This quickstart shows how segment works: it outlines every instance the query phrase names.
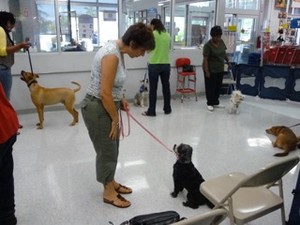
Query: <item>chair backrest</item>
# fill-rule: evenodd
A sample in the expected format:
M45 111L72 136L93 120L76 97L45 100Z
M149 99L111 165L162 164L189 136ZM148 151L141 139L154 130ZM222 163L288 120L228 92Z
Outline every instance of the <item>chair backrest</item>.
M279 160L269 164L265 167L259 170L255 173L247 177L242 183L240 187L254 187L266 185L271 185L277 182L278 181L285 175L295 166L297 165L299 161L299 157L298 156L294 156L292 157L288 157L284 159Z
M224 209L215 209L208 212L186 219L183 220L175 223L172 225L208 225L212 224L216 225L221 223L226 217L227 215L227 211Z
M267 185L267 186L271 186L281 179L284 175L288 173L294 166L298 164L299 160L299 159L298 155L293 157L288 157L286 158L269 164L265 167L259 170L255 173L246 177L242 180L233 186L231 190L220 200L220 203L225 203L223 202L227 201L228 197L235 193L239 188L248 187L257 187Z
M176 67L179 68L177 67L182 67L184 65L190 65L191 64L191 60L188 58L178 58L176 61Z

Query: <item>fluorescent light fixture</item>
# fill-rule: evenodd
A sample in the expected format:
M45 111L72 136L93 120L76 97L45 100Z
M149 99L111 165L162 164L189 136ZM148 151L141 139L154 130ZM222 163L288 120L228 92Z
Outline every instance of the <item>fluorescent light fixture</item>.
M168 2L170 2L170 0L162 0L164 1L159 1L158 4L158 6L162 6Z

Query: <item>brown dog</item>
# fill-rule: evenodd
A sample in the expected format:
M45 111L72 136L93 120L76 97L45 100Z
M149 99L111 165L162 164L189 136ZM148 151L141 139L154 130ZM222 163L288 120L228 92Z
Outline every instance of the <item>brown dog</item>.
M74 126L78 121L78 112L74 109L75 97L75 93L81 89L81 85L75 82L71 82L79 87L75 89L65 88L46 88L39 85L36 78L40 77L37 74L29 72L21 71L21 79L26 83L29 88L31 94L31 98L33 103L36 107L38 113L39 119L39 123L37 123L38 129L43 129L44 113L44 106L47 105L54 105L52 104L62 103L70 114L73 116L73 122L69 125Z
M300 137L297 137L291 129L287 127L283 126L274 126L266 130L266 132L275 136L276 136L276 138L275 142L271 143L273 144L273 147L277 147L284 150L284 153L278 153L273 156L285 156L289 154L289 152L295 150L299 141L300 141Z

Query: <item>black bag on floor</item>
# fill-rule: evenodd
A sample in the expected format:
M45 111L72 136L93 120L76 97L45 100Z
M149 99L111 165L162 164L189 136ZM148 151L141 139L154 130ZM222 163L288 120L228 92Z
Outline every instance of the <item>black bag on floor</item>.
M289 217L289 219L287 225L299 225L300 223L300 170L299 172L297 181L296 186L296 188L292 191L293 195L294 195L290 212Z
M167 225L171 224L180 220L180 217L178 213L174 211L167 211L163 212L148 214L136 216L131 219L129 221L125 221L120 225Z
M182 72L194 72L195 71L195 67L192 65L184 64L182 67Z

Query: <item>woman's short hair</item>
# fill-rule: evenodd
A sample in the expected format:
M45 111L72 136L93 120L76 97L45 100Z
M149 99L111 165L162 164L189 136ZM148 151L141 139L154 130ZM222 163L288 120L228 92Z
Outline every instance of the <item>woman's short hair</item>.
M222 36L222 28L221 27L216 25L217 26L212 27L210 33L211 37Z
M131 44L131 47L136 49L138 48L142 48L146 51L153 50L155 47L155 43L153 33L151 28L145 24L140 22L130 26L126 31L122 37L122 40L124 44L128 46Z

